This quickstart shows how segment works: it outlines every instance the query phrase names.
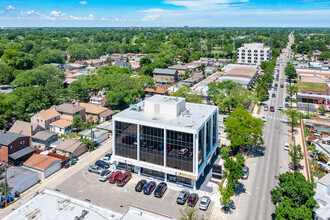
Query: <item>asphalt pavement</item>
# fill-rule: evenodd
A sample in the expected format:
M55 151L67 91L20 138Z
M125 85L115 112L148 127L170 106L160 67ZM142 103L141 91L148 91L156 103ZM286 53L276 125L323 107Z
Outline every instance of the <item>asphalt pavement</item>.
M278 110L278 106L282 105L284 108L286 92L286 87L280 89L280 84L286 85L284 70L289 59L287 57L288 51L287 49L283 51L278 59L279 66L276 66L276 72L279 67L280 73L280 81L273 81L273 87L276 82L279 86L277 91L269 90L270 98L266 103L269 107L274 106L276 112L265 111L262 109L261 114L266 116L266 125L264 131L264 146L254 146L252 149L252 155L247 159L246 164L250 169L250 175L248 179L240 181L242 185L239 193L233 198L236 208L229 217L229 219L242 220L242 219L253 220L275 219L274 210L274 206L271 202L270 190L277 184L277 179L279 174L288 171L289 156L287 151L283 148L285 142L289 142L290 138L289 127L286 116L282 112ZM272 98L271 94L276 93L276 97Z

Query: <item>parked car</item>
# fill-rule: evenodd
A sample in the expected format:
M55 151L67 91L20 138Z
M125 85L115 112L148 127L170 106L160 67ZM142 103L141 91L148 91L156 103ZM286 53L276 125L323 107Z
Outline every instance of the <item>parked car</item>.
M268 105L264 105L264 111L268 111Z
M129 180L131 179L132 175L130 172L125 172L125 173L119 176L116 181L117 186L118 186L122 187L126 185Z
M143 179L144 180L140 180L135 187L135 191L137 192L141 192L144 188L147 183L147 181Z
M154 196L160 198L164 195L167 189L167 184L165 182L161 182L156 188L154 192Z
M110 153L107 154L103 157L99 160L101 160L107 162L105 163L109 163L112 164L111 159L112 154Z
M273 92L272 97L275 98L276 96L275 92L274 94Z
M177 204L184 205L186 202L190 194L189 191L185 190L182 190L177 198Z
M199 198L198 194L194 193L193 193L189 195L188 200L188 205L191 207L195 207L196 204Z
M185 156L188 151L188 149L187 148L183 148L179 150L178 155L181 156Z
M209 197L207 196L203 196L201 199L199 207L200 210L204 210L205 212L207 210L209 205L211 201Z
M284 88L284 84L281 84L280 87L283 88Z
M278 108L278 110L283 110L283 109L282 105L279 105Z
M262 121L266 122L266 116L262 115L264 116L261 117Z
M242 178L243 179L248 179L249 173L249 168L245 166L244 165L243 170L244 174Z
M289 102L290 98L290 96L286 96L285 101L288 102Z
M143 191L145 195L150 195L152 193L156 186L156 183L153 181L151 181L148 183L147 184L144 188L144 191Z
M289 150L290 148L290 147L289 143L285 143L284 146L284 150Z
M270 112L274 112L275 111L274 106L271 106L270 108Z
M113 172L110 176L109 179L109 183L115 183L118 177L122 175L122 172L120 171L115 171L117 172Z
M103 168L104 169L108 169L110 166L108 163L102 160L97 160L95 163L95 165L97 165Z
M104 170L105 169L97 165L91 165L90 167L89 165L88 171L90 172L99 174L103 172Z
M277 87L274 87L274 91L277 91Z
M275 87L278 87L278 84L275 84Z
M288 108L289 108L289 104L287 103L285 103L285 107Z
M112 171L110 170L105 170L100 174L99 179L99 180L103 182L107 181L112 173Z

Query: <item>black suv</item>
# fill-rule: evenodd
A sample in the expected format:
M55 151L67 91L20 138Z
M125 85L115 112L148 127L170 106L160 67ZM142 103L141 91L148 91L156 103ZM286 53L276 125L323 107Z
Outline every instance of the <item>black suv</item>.
M167 184L163 182L161 182L157 187L155 191L154 192L154 196L160 198L164 195L167 189Z
M103 168L104 169L108 169L110 166L108 163L102 160L97 160L95 163L95 165L97 165Z

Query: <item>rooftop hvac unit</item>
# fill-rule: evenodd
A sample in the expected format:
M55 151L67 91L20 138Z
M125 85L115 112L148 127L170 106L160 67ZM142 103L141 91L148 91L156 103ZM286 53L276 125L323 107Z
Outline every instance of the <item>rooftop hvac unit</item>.
M138 111L141 111L141 106L137 105L133 105L135 104L131 105L130 104L130 109Z

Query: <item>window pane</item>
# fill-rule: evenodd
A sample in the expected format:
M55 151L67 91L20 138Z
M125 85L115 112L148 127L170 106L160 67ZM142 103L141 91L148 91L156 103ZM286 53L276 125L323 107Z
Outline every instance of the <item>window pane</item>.
M137 125L135 124L127 123L123 122L115 121L115 132L114 137L116 138L115 141L115 154L121 156L134 159L137 159Z

